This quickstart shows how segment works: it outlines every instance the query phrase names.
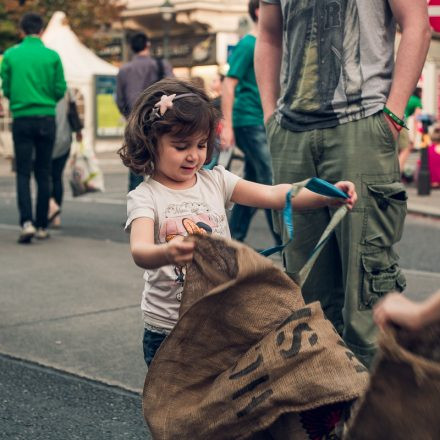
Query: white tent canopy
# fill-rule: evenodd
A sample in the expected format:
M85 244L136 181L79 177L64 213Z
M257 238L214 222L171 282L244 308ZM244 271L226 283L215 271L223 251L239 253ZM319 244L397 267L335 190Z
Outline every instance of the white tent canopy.
M80 90L84 97L85 126L84 131L84 141L94 143L93 108L93 75L117 75L118 68L100 58L89 49L81 43L68 24L65 12L57 11L53 15L46 28L42 36L42 40L46 46L58 52L62 61L66 80L70 88L75 88Z

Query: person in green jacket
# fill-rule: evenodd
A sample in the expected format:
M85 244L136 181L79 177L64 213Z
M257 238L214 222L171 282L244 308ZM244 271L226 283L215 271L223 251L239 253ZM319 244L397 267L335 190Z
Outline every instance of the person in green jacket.
M22 243L30 243L33 237L44 239L49 237L47 230L50 187L51 160L55 137L55 109L57 102L65 95L66 87L62 65L59 55L54 51L45 47L40 38L43 27L43 18L35 13L25 13L21 19L20 26L25 36L21 43L10 48L4 54L0 73L2 80L2 86L5 97L9 99L9 105L13 120L12 129L16 167L17 200L20 218L21 229L18 241ZM30 185L30 177L33 169L37 185L37 195L35 223L33 219Z

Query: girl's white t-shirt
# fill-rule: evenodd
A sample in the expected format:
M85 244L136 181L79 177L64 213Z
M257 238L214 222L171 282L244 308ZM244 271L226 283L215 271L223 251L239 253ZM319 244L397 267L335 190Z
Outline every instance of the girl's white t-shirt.
M232 194L239 177L226 170L221 166L217 166L212 170L200 170L197 174L197 180L195 185L189 189L179 190L171 189L150 178L145 181L128 194L127 211L128 218L125 226L127 230L135 218L145 217L154 220L154 239L156 244L165 243L177 235L186 236L195 232L204 233L213 233L230 239L230 234L226 212L232 206L231 199ZM144 274L145 285L143 291L141 308L143 312L144 322L148 325L166 330L171 330L177 321L183 287L184 272L171 264L157 269L146 270Z

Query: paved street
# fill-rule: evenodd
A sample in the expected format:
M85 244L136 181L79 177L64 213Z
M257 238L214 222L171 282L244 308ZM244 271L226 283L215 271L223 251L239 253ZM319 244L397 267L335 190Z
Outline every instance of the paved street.
M147 440L151 438L141 416L141 399L139 395L92 381L80 379L74 376L4 357L0 355L0 440L58 440L63 439L94 440L102 439L109 440Z
M73 199L67 187L63 211L63 228L53 232L50 241L21 246L16 244L17 234L14 177L4 159L0 157L0 268L2 280L0 290L0 434L0 439L125 439L148 438L142 419L140 394L146 371L141 352L142 323L139 307L143 272L133 264L128 247L128 235L121 229L125 218L125 191L127 183L126 173L113 154L106 153L99 156L106 173L106 192ZM408 295L421 299L440 286L440 268L438 246L440 239L440 219L410 214L407 218L403 241L397 246L408 281ZM256 249L272 245L261 211L253 221L248 243ZM437 193L425 201L417 199L421 206L437 204Z

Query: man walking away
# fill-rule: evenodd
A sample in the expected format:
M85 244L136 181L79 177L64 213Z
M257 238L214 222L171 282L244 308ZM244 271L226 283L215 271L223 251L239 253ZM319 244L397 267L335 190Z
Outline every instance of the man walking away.
M420 76L430 42L430 34L426 0L309 0L262 0L255 59L256 72L262 100L274 173L274 183L300 181L313 175L335 183L343 178L355 182L359 199L353 212L344 218L336 233L336 240L329 242L302 289L306 302L320 301L324 310L351 350L368 366L376 349L376 331L372 317L372 306L386 293L393 290L402 291L406 285L393 246L401 237L406 211L406 191L400 180L396 143L398 132L402 128L405 105ZM287 273L294 277L305 262L333 212L325 209L311 216L307 211L293 213L295 240L283 255ZM395 64L393 51L397 23L402 31ZM276 224L282 227L282 218L278 215Z
M55 109L57 101L63 97L66 90L66 85L61 60L56 52L45 47L40 38L43 27L42 17L35 13L27 13L21 18L20 26L25 36L21 43L5 51L1 69L2 85L4 94L9 100L13 119L12 130L16 168L17 201L20 217L21 231L18 239L19 243L29 243L33 237L44 239L50 237L47 231L50 190L50 180L52 153L55 137ZM37 184L37 196L35 224L33 221L30 179L32 168Z
M131 48L134 53L133 59L121 67L117 77L117 82L116 101L119 109L122 115L127 118L131 111L137 99L143 90L163 78L173 76L171 65L165 59L155 58L150 55L150 41L147 35L143 31L133 35L130 41ZM129 174L129 191L135 189L143 180L142 176L136 175L130 171Z
M224 120L221 136L223 148L232 148L235 142L240 150L244 153L245 162L244 173L244 179L263 184L272 184L272 178L271 159L267 145L266 134L263 122L263 113L255 76L254 65L254 57L259 9L259 0L250 0L248 4L249 14L253 22L253 31L242 38L235 48L229 60L229 70L223 82L222 109ZM238 241L244 241L248 231L251 220L256 211L255 208L239 205L235 205L231 215L230 222L231 236ZM265 210L268 223L276 244L281 244L278 235L273 232L272 215L270 210Z

